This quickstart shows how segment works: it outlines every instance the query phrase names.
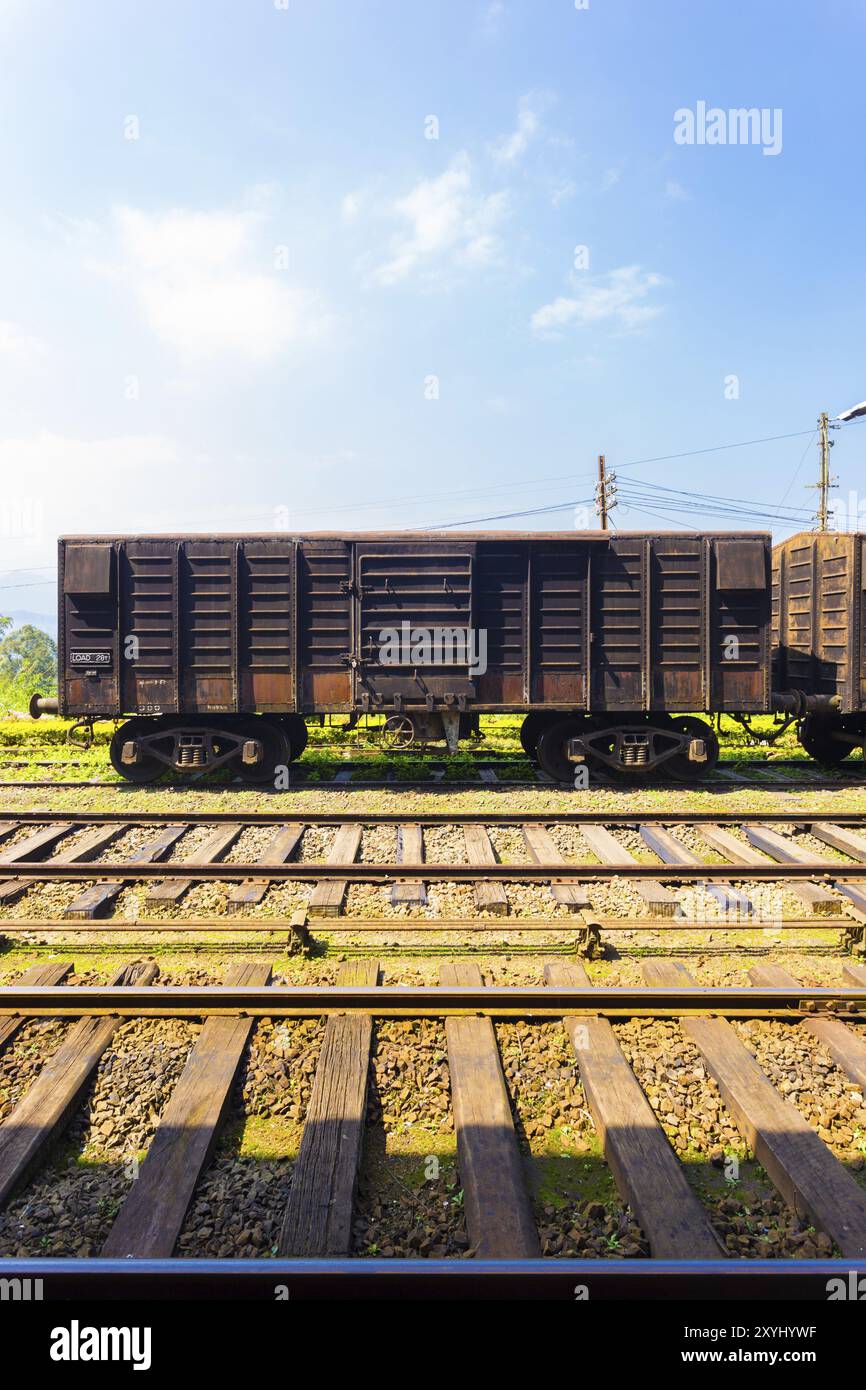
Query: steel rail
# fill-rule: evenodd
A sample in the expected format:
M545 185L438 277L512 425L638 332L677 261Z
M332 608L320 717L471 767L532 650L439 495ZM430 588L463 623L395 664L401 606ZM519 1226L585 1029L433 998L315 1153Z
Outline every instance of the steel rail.
M29 1291L40 1280L39 1297L45 1302L75 1300L214 1300L267 1302L272 1308L279 1289L290 1300L378 1298L393 1300L558 1299L574 1303L576 1285L585 1286L590 1303L620 1299L696 1301L719 1300L827 1301L829 1280L840 1280L856 1300L859 1280L866 1276L866 1260L748 1260L678 1261L654 1259L568 1259L492 1260L371 1258L296 1259L180 1258L164 1259L36 1258L0 1258L0 1280L20 1280Z
M51 861L23 860L11 865L0 865L0 878L32 881L108 879L112 880L175 879L232 881L253 878L280 881L342 880L347 882L386 883L399 879L474 883L480 881L548 883L554 881L604 882L615 878L660 880L669 883L712 880L733 881L797 881L817 879L826 882L866 881L866 864L819 861L804 863L766 863L737 866L730 864L666 865L641 862L625 865L589 863L513 864L363 863L333 864L322 861L278 864L212 862L201 864L170 860L148 863L97 860L58 864Z
M138 809L110 811L78 810L71 812L61 808L39 810L11 808L2 812L3 818L26 824L41 824L62 818L74 825L104 824L135 825L184 823L191 826L238 822L242 826L300 824L316 827L355 824L370 826L410 823L429 827L471 824L514 826L525 824L564 825L635 826L639 824L693 824L714 823L738 826L745 822L806 825L830 822L863 829L866 834L866 810L855 812L792 809L764 812L759 810L665 809L595 811L527 810L507 811L485 810L437 812L412 810L307 812L295 810L275 811L187 811L183 809L154 811Z
M495 791L518 787L580 795L567 784L544 780L536 776L523 778L499 778L494 782L487 782L480 778L406 779L360 779L343 782L305 778L297 777L291 789L280 791L243 782L221 783L202 780L158 784L150 788L125 782L100 779L65 780L0 780L0 786L13 790L58 790L107 789L125 794L166 792L227 793L235 795L245 791L261 795L285 796L293 791L319 791L337 793L359 790L402 790L436 795L455 790ZM638 792L645 790L724 793L753 790L780 792L849 790L858 787L866 787L866 774L860 773L830 779L812 772L808 778L750 779L743 773L734 778L719 774L702 782L682 781L631 781L613 776L602 780L596 776L596 788L607 791Z
M859 926L853 916L845 915L845 903L839 903L843 910L840 914L786 919L763 919L756 913L706 918L612 917L584 909L559 918L488 917L484 918L368 918L309 916L299 929L317 934L335 931L371 933L439 932L494 933L582 932L590 925L606 932L619 930L660 932L681 931L837 931ZM159 933L295 933L299 926L289 917L260 918L234 914L211 919L156 918L140 917L134 920L100 917L85 919L40 919L0 918L0 936L78 932Z
M215 1015L270 1017L364 1013L376 1017L475 1015L494 1017L555 1017L585 1015L676 1017L693 1014L732 1017L799 1017L828 1011L835 1016L863 1019L866 1014L866 988L845 985L829 988L774 989L754 986L663 988L643 987L457 986L429 985L360 987L308 985L286 986L164 985L112 987L101 985L22 986L14 984L0 987L0 1016L50 1017L104 1015L128 1017L205 1017Z

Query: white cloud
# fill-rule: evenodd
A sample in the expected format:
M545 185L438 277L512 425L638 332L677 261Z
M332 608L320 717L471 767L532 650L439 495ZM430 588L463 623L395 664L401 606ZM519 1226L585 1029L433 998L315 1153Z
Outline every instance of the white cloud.
M341 215L343 220L348 223L356 222L360 213L363 199L363 195L359 192L349 192L343 198L341 204Z
M274 248L265 245L266 214L259 205L250 209L208 212L179 209L154 214L130 207L115 208L113 219L118 245L116 262L101 268L127 282L148 325L161 340L185 359L194 360L226 355L264 362L326 330L329 319L315 295L285 282L285 272L274 268Z
M482 32L486 37L493 38L497 37L500 33L506 10L503 0L490 0L483 11L481 17L480 24Z
M392 240L390 258L373 272L371 279L380 285L391 285L404 280L417 269L434 269L447 259L451 264L472 268L488 266L501 260L502 247L496 230L508 211L508 194L502 191L485 196L474 191L470 161L466 153L460 153L446 172L436 177L419 181L409 194L393 203L392 210L403 223L403 228Z
M2 548L7 563L36 563L37 558L53 559L56 534L96 533L122 529L146 529L141 501L143 490L154 498L173 495L171 507L166 510L160 529L169 530L172 520L182 524L176 486L181 478L190 486L197 473L210 471L202 457L181 450L173 440L160 435L122 435L95 437L70 437L44 430L30 436L0 439L0 472L4 478L15 481L8 491L6 514L0 514L0 526L6 525ZM16 517L30 519L30 525L15 524Z
M554 208L558 208L573 198L577 192L577 185L572 179L566 179L555 186L551 194L551 203Z
M677 201L691 201L691 196L683 186L674 180L668 180L665 187L665 193L668 198Z
M496 162L507 165L517 164L541 130L541 114L550 105L551 97L546 93L529 93L522 97L519 103L517 125L511 133L501 137L491 148L491 153Z
M134 477L152 468L164 465L175 465L181 460L176 442L161 435L125 435L102 438L75 438L56 434L50 431L41 431L34 436L16 439L0 439L0 467L6 460L30 480L54 486L60 478L73 476L95 482L119 471ZM86 505L92 505L92 497Z
M660 307L647 302L653 290L665 283L664 277L652 272L644 272L639 265L616 268L603 277L575 280L575 293L571 296L561 296L541 307L532 316L531 324L533 332L541 336L556 336L569 325L581 327L607 322L626 332L634 331L661 312Z
M22 331L17 324L10 321L0 321L0 358L7 359L14 365L29 367L36 365L44 356L46 349L44 343L39 339Z
M621 170L612 167L606 170L602 178L601 188L602 192L607 192L621 181Z

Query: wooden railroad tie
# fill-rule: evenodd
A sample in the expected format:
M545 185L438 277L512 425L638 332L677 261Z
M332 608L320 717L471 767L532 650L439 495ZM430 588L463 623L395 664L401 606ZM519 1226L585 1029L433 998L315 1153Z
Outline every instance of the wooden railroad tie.
M231 823L217 828L200 849L195 852L183 862L186 867L199 867L214 863L238 838L244 827L238 823ZM152 884L148 892L146 901L150 903L175 903L196 883L194 878L186 876L166 879Z
M350 1254L354 1196L362 1153L373 1020L371 1013L329 1017L319 1058L279 1240L280 1257L331 1258ZM344 964L337 983L345 987L378 985L379 967L376 961L361 960Z
M835 1064L856 1084L866 1091L866 1037L852 1029L841 1020L824 1017L806 1017L800 1026L823 1043ZM778 965L769 963L759 963L749 969L749 976L754 984L760 987L795 989L801 984L790 972Z
M464 825L464 837L467 856L470 865L485 868L498 863L497 859L486 828L482 825ZM497 915L507 915L509 909L508 898L500 883L481 878L474 884L474 896L477 909Z
M305 828L303 824L280 827L276 832L256 862L267 865L278 866L288 861L301 841ZM229 913L239 912L242 907L259 903L264 897L271 885L271 879L248 879L235 886L228 898L227 909Z
M638 863L632 856L603 825L580 825L581 833L602 864L627 868ZM644 902L650 915L659 916L672 916L679 910L679 900L665 888L661 882L635 878L630 878L627 873L622 876Z
M467 1229L475 1256L495 1260L539 1257L540 1246L528 1196L493 1025L489 1018L447 1017L445 1023L460 1177L464 1190L464 1206ZM440 984L483 986L480 969L471 963L448 962L440 967Z
M211 1152L255 1020L251 1016L235 1015L207 1018L158 1125L137 1179L133 1182L102 1249L103 1257L170 1258L198 1179ZM271 966L251 963L238 965L229 972L227 984L267 986L271 976Z
M73 920L92 920L120 895L129 880L111 880L95 883L81 892L64 910L64 917ZM157 836L131 855L129 862L137 864L156 862L162 860L188 827L182 824L168 826Z
M866 1195L794 1106L779 1094L727 1019L686 1017L680 1020L683 1032L702 1054L707 1069L716 1082L728 1111L787 1204L830 1236L846 1258L866 1259ZM676 961L643 961L643 973L648 984L676 988L691 988L695 982L684 966Z
M545 827L524 824L522 828L523 837L530 855L536 863L556 864L566 862L556 846L549 832ZM590 902L583 885L579 883L571 883L564 880L551 880L550 889L555 902L566 907L572 912L578 912L590 908Z
M0 1206L4 1202L65 1128L79 1104L100 1059L123 1019L110 1017L86 1017L73 1024L58 1049L45 1064L34 1083L0 1127ZM112 987L147 986L158 976L158 967L152 963L134 963L123 967L108 981Z
M346 879L325 879L317 883L310 897L308 908L310 915L331 917L340 915L348 886ZM354 864L361 843L362 827L355 823L340 826L326 862L331 865ZM316 877L318 873L311 873L310 877Z
M612 1025L602 1017L570 1016L564 1018L595 1127L622 1199L632 1208L656 1259L723 1259L724 1250L701 1203L689 1185L681 1165L617 1041ZM575 963L556 962L545 965L545 982L561 987L592 985L584 967Z
M423 830L420 825L412 823L398 826L397 833L397 858L399 863L420 864L424 862L424 851ZM389 890L392 905L406 904L426 905L427 901L426 885L423 880L413 879L396 879Z
M72 971L73 967L72 962L36 964L24 971L17 983L26 986L54 986L62 984ZM0 1018L0 1050L4 1047L25 1023L27 1016L19 1015Z

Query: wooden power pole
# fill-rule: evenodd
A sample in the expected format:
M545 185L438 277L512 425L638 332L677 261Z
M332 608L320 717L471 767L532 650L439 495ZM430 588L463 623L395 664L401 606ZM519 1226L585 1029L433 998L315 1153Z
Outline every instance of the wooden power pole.
M596 489L596 509L602 530L608 530L608 514L616 505L615 496L616 492L615 481L615 475L606 471L605 455L598 455L598 481Z
M828 531L829 509L829 491L834 485L830 473L830 450L832 443L829 437L829 418L827 412L822 412L819 417L819 449L820 461L819 482L813 485L819 491L819 501L816 519L818 532Z

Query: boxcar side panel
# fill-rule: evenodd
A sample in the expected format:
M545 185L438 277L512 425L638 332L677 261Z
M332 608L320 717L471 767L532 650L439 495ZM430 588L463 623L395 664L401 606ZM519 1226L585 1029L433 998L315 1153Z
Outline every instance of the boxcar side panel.
M391 710L406 705L426 707L428 697L437 702L475 701L475 687L467 638L475 628L475 544L457 541L355 543L356 654L354 699L364 708Z
M513 542L478 543L475 573L475 606L477 629L486 634L487 652L487 671L476 677L476 704L519 707L529 700L529 667L526 645L527 622L528 544L516 537Z
M711 708L715 710L762 712L769 708L770 570L769 541L765 538L715 536L712 541L708 557L709 580L708 593L711 664Z
M609 545L596 547L591 553L591 658L590 709L602 711L637 711L647 708L648 689L647 684L649 617L648 561L649 541L645 536L625 536L614 539Z
M796 689L822 696L840 696L842 712L858 712L866 703L866 653L864 649L864 626L866 597L863 591L863 538L855 534L814 532L794 536L774 548L774 567L777 577L777 610L774 616L774 690Z
M119 655L117 614L118 562L117 549L112 542L86 540L67 545L60 541L58 556L59 588L59 696L61 713L114 715L119 712Z
M180 633L182 709L198 713L238 712L239 706L237 631L237 582L238 544L230 540L209 540L191 539L182 546L180 570Z
M217 537L73 538L60 542L60 644L62 708L76 714L290 712L341 712L355 709L431 708L635 711L764 710L768 704L769 547L767 537L734 535L448 536L403 538L393 534L365 537ZM860 541L829 536L817 563L812 537L803 538L776 559L777 651L791 681L809 689L811 664L832 690L858 673L857 699L866 700L862 637L866 616ZM468 634L478 655L480 634L486 636L486 668L470 670L464 657L383 659L381 633L392 628L403 639L404 628Z
M294 643L295 544L288 537L246 540L242 543L238 559L238 633L241 708L246 711L290 712L295 710Z
M651 709L683 711L705 710L708 704L706 601L706 568L707 540L700 536L668 537L656 537L651 543L650 575L651 595L651 657L648 684L652 691Z
M853 658L852 643L854 618L853 591L853 537L825 534L817 538L816 554L817 570L817 648L816 679L813 688L816 693L841 696L847 708L851 704Z
M855 589L853 611L858 615L854 641L854 647L857 677L855 688L852 693L857 711L866 710L866 538L858 536L854 538L855 550Z
M590 555L595 566L597 552L608 550L603 544L586 543L575 537L575 541L529 542L529 676L530 698L533 705L560 705L566 708L585 708L587 702L590 631L587 619Z
M342 541L314 541L300 540L298 548L297 573L297 649L301 692L299 705L303 711L340 712L351 708L352 688L352 669L350 663L354 649L353 596L353 558L350 544Z
M122 708L140 713L180 711L178 667L180 543L169 540L129 540L120 546L120 594L119 607L121 640Z

